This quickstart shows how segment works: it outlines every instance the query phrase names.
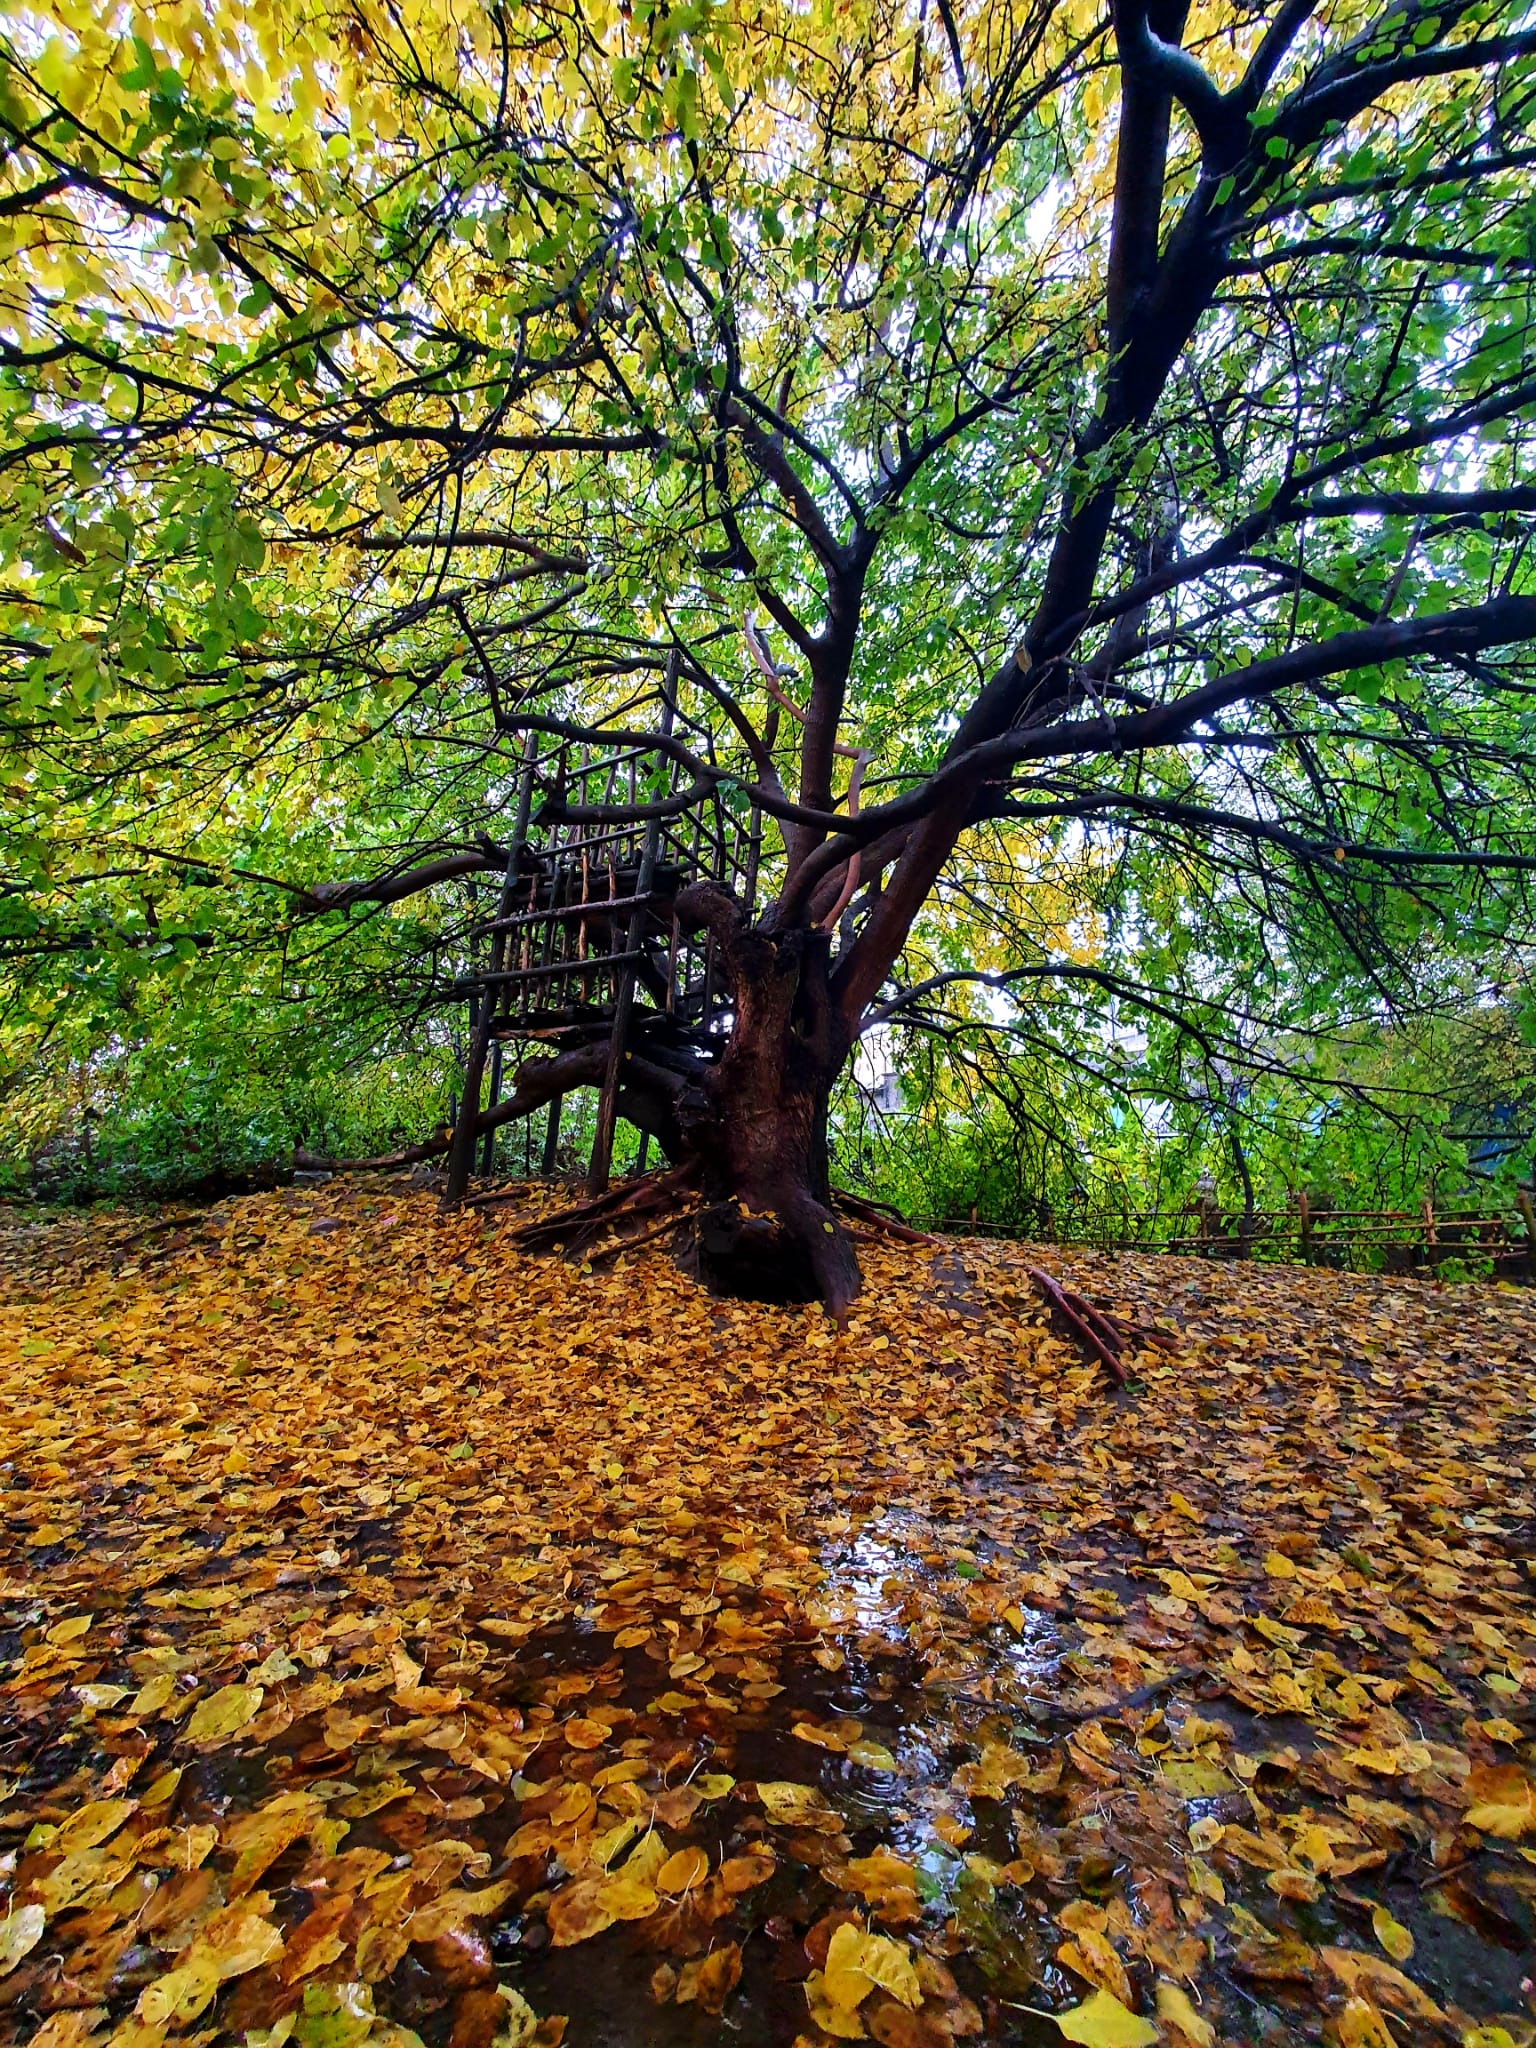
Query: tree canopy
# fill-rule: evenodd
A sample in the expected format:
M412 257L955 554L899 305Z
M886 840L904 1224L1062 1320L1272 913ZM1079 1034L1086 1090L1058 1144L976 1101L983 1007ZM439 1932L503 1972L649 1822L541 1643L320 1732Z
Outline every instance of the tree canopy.
M675 676L677 762L770 822L758 906L690 899L743 978L764 945L793 984L784 1028L817 1038L810 1124L861 1032L899 1024L955 1050L1000 1032L1018 1060L1172 1098L1311 1060L1352 1033L1522 987L1531 934L1533 746L1533 30L1498 0L1313 4L773 4L260 6L12 10L0 87L0 348L5 1030L13 1073L95 1053L162 1013L378 1056L430 1040L467 950L472 877L501 871L520 752L530 731L588 741L639 724ZM792 1182L822 1214L825 1172L810 1155L754 1178L734 1152L724 1180L782 1211ZM730 1054L706 1047L711 1109L726 1127L750 1029L743 1000Z

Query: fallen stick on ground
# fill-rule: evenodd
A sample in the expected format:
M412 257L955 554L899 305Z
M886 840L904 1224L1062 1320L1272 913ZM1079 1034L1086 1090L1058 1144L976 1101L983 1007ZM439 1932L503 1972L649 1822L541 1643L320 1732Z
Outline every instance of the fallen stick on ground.
M1048 1303L1062 1316L1082 1343L1108 1370L1117 1385L1124 1386L1126 1378L1120 1355L1124 1344L1123 1334L1115 1323L1080 1295L1066 1289L1042 1269L1029 1267L1028 1277Z

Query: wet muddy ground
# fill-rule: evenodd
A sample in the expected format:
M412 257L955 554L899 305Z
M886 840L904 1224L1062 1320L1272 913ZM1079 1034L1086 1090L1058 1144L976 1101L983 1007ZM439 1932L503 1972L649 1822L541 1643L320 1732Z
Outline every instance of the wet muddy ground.
M1175 2045L1529 2041L1535 1925L1532 1318L1526 1297L1479 1289L1056 1254L1057 1271L1147 1335L1119 1396L1047 1324L1012 1247L871 1255L870 1300L842 1337L812 1314L708 1302L658 1258L594 1275L509 1254L492 1228L443 1223L428 1201L367 1187L248 1201L150 1240L27 1219L10 1235L1 1449L7 1486L0 1650L0 2037L54 2048L246 2039L251 2048L570 2043L1054 2043L1083 2011Z

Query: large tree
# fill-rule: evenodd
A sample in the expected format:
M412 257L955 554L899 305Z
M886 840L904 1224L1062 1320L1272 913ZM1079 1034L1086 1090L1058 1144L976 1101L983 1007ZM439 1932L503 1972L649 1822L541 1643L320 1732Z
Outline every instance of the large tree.
M676 907L715 938L735 996L730 1035L669 1066L632 1062L626 1113L666 1136L708 1194L774 1218L775 1243L840 1311L858 1289L857 1256L828 1198L827 1104L861 1030L907 1017L932 1027L978 965L915 938L949 890L1001 918L1008 884L977 889L975 861L1091 868L1116 917L1156 939L1144 983L1050 947L1002 972L1123 995L1150 1023L1201 1006L1234 962L1254 984L1305 976L1317 934L1350 969L1352 997L1471 945L1522 936L1532 791L1532 564L1534 30L1499 0L1072 4L646 5L358 5L113 15L83 4L17 17L0 86L4 545L14 889L57 898L108 861L213 881L260 942L500 872L526 734L599 744L669 675L681 710L671 752L693 782L748 793L773 826L756 910L696 883ZM508 1107L520 1114L600 1073L588 1044L528 1061ZM80 947L67 915L34 911L18 950Z

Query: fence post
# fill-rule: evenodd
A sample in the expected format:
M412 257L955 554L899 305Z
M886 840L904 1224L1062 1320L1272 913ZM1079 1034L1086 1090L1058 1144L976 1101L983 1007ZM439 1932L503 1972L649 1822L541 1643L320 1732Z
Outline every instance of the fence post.
M1314 1254L1311 1211L1307 1193L1303 1188L1297 1194L1301 1246L1303 1261L1310 1266L1314 1263Z
M1421 1202L1429 1264L1433 1273L1437 1268L1437 1242L1435 1220L1432 1200L1428 1196Z
M1525 1226L1527 1242L1527 1264L1532 1277L1536 1279L1536 1212L1530 1192L1522 1188L1517 1189L1515 1199Z

